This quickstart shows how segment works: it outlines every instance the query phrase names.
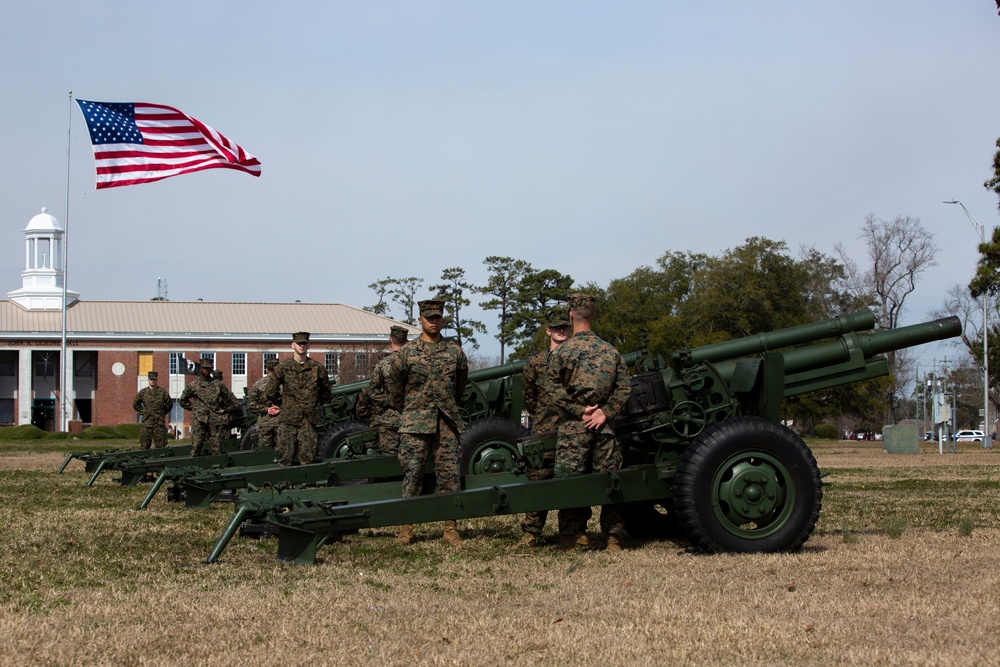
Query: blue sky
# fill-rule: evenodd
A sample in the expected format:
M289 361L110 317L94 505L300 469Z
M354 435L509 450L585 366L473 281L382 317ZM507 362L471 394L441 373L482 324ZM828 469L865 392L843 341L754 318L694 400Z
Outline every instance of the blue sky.
M155 296L157 278L166 278L173 300L338 302L362 307L376 300L367 285L382 277L420 276L432 285L445 267L462 266L472 282L484 282L483 258L505 254L603 285L672 250L719 253L755 234L832 254L838 241L863 260L858 234L866 215L916 217L937 236L939 266L925 274L903 322L923 321L954 283L967 283L973 272L978 237L960 209L940 202L959 198L988 229L999 223L996 198L983 188L1000 130L1000 21L993 0L794 2L517 2L139 3L19 2L6 9L0 36L4 160L0 208L5 221L0 266L8 291L20 287L24 225L43 206L64 220L70 89L81 99L171 104L218 129L262 160L262 178L219 169L140 186L95 191L92 154L82 117L74 108L70 137L70 287L86 299L147 299ZM497 353L487 337L483 351Z

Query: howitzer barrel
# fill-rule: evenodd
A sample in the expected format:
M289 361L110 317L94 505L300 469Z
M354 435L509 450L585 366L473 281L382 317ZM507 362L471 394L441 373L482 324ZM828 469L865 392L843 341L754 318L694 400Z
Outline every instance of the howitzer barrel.
M473 382L481 382L517 374L521 372L525 362L521 361L517 361L497 366L476 370L469 373L469 380ZM339 385L332 387L332 396L350 395L357 393L370 382L367 380L360 381Z
M782 348L840 336L846 333L871 329L875 324L875 317L871 311L861 311L853 314L844 314L827 320L754 335L747 337L703 346L689 350L691 361L697 363L704 361L714 362L744 357Z
M838 340L787 351L784 355L784 371L789 374L844 362L850 358L852 348L857 348L866 359L891 351L954 337L961 334L961 323L957 317L953 316L932 321L889 330L844 337Z

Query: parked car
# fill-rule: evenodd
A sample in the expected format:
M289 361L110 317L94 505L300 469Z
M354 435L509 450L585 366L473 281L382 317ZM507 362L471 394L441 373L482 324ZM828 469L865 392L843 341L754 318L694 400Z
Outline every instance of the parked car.
M984 438L984 432L979 430L963 430L956 433L954 438L956 442L982 442Z

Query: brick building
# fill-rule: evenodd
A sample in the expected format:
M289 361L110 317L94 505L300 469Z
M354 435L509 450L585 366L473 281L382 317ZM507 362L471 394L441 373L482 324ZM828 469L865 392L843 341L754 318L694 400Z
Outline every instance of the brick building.
M82 301L77 293L67 291L66 334L68 425L71 432L92 425L114 425L138 420L130 404L136 392L146 385L146 372L158 370L161 382L175 400L169 423L179 428L191 419L175 403L201 358L209 357L237 396L263 376L264 360L271 357L289 358L292 331L311 331L311 358L325 364L333 381L348 382L365 378L375 360L388 351L387 336L395 321L343 304L185 302L163 301ZM63 231L57 220L43 209L25 227L26 246L21 288L8 293L8 299L0 301L0 425L35 424L45 430L60 430L63 414L61 379L63 273L62 269Z

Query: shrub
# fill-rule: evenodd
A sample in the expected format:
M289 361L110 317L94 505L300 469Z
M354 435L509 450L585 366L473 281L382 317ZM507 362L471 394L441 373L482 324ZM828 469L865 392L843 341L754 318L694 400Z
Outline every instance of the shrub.
M833 440L838 438L838 430L833 424L820 424L815 427L814 432L817 438L829 440Z
M36 440L46 438L46 432L31 424L27 424L13 427L0 427L0 441L13 441Z
M80 439L89 440L114 439L138 439L139 435L139 424L120 424L116 426L95 426L83 430L75 436Z

